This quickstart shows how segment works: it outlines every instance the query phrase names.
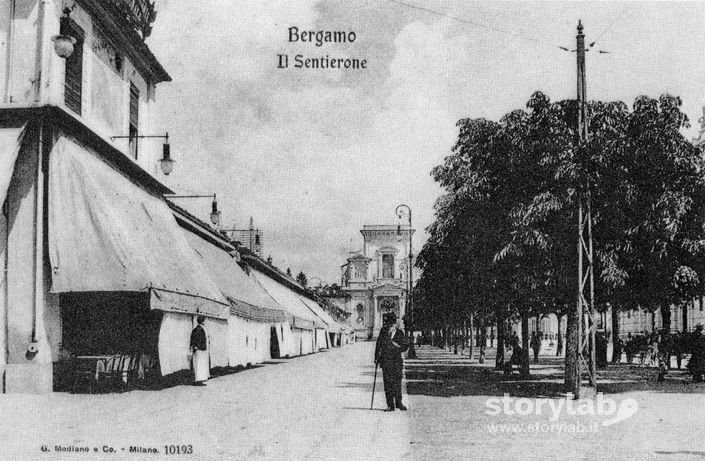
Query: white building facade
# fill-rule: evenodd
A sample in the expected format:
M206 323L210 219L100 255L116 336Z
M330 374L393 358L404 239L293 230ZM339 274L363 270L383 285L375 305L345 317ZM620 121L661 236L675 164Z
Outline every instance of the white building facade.
M351 253L343 267L341 289L349 295L345 302L345 310L351 313L350 323L359 339L367 339L376 337L382 325L382 315L389 312L394 312L402 325L407 311L409 282L409 263L413 264L409 257L412 253L410 247L415 230L408 225L364 225L360 232L363 237L363 247L361 251Z

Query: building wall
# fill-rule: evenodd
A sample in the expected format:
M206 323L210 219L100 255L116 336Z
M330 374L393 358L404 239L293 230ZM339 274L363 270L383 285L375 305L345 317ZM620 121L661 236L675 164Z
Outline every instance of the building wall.
M409 250L408 245L409 238L408 229L402 229L400 234L394 229L387 230L379 231L369 230L374 235L365 236L364 243L364 255L371 259L369 265L367 281L372 281L383 278L383 265L382 258L383 254L394 254L394 261L393 278L407 280L408 270L407 267ZM391 249L395 249L393 253L387 251ZM365 229L362 230L364 235Z
M4 345L7 352L5 374L5 392L43 393L52 391L52 354L45 331L45 295L48 285L45 280L45 270L43 224L43 180L38 169L40 150L40 132L35 124L27 133L15 166L7 197L7 248L5 282L7 297L2 307L6 322L6 335ZM29 348L31 344L37 348L37 352L31 353Z
M4 102L23 103L30 103L34 101L36 88L35 81L38 71L37 65L38 21L40 9L40 0L0 0L0 34L4 37L0 41L0 53L3 72L0 82Z
M641 310L634 310L626 312L619 312L620 337L624 337L629 333L636 334L641 334L646 331L650 333L663 328L663 323L661 311L660 308L653 313L647 312ZM696 324L701 323L705 323L705 304L702 299L696 299L685 307L687 311L687 330L692 332ZM671 315L670 332L683 331L683 308L671 306Z
M365 225L361 231L363 238L363 247L361 252L350 255L344 268L342 280L342 289L350 295L345 304L345 310L351 314L350 323L358 338L363 339L376 336L382 326L383 302L384 298L392 298L396 304L395 310L398 314L399 324L403 326L402 319L406 313L406 293L408 285L409 235L414 231L407 226L383 225ZM393 268L391 274L384 274L384 255L393 256Z
M0 0L0 110L50 105L62 108L82 122L90 130L115 146L130 159L128 139L110 140L110 137L129 135L130 82L139 88L139 135L161 135L154 132L153 108L155 100L155 84L139 72L120 47L115 31L101 30L98 24L77 2L61 0ZM61 315L58 296L50 293L51 274L46 253L45 236L44 173L38 166L50 151L51 145L41 143L53 137L45 131L57 129L50 126L40 127L36 119L32 119L17 161L7 197L5 211L0 220L0 261L4 269L0 278L0 371L3 375L3 392L50 392L52 388L52 360L59 360L61 353ZM81 84L81 113L77 114L65 106L64 97L66 61L55 53L51 37L60 33L60 20L64 6L72 7L71 18L84 32ZM158 160L161 156L162 139L141 139L137 164L151 175L157 175Z
M0 92L4 105L41 105L48 104L64 107L65 60L55 54L51 37L59 33L63 0L15 0L14 13L11 0L0 0L0 67L3 71L0 80ZM118 47L108 31L104 30L77 3L69 16L85 32L85 41L83 49L82 107L81 114L76 114L87 126L104 138L129 135L129 113L130 81L139 88L139 131L141 135L162 135L154 132L154 118L155 86L136 70L133 64ZM161 156L162 139L139 139L139 155L135 161L145 170L154 176L158 174L158 160ZM129 157L129 143L127 139L117 139L112 143ZM116 55L121 55L122 66L117 66Z

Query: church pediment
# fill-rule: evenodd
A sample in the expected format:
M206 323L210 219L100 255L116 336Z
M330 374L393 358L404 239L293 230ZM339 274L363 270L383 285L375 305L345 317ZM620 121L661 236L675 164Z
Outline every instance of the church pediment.
M373 293L376 295L393 294L398 295L401 291L405 289L404 284L400 281L399 283L393 282L385 282L381 284L372 286Z
M391 246L387 246L377 249L376 254L380 255L381 254L391 254L395 255L399 252L399 248Z
M356 262L360 261L367 262L371 261L372 259L358 253L348 258L349 263L350 262Z

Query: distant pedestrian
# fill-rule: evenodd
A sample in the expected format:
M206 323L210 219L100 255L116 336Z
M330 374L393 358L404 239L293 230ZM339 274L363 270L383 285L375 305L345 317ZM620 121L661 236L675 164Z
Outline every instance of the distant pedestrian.
M509 339L509 344L512 349L512 354L509 361L510 365L517 365L520 369L521 365L521 358L523 350L520 345L520 341L516 331L512 331L512 334Z
M680 371L683 357L688 349L687 342L687 338L680 331L676 333L674 340L674 354L676 358L677 367Z
M703 336L703 324L699 323L695 328L695 331L692 333L690 345L691 349L691 357L688 364L688 368L693 377L693 382L703 382L703 375L705 372L705 336Z
M397 318L395 313L391 312L383 315L383 326L377 339L375 351L375 363L381 366L382 370L385 394L387 405L386 411L394 411L395 408L404 411L407 409L402 402L402 393L401 386L403 371L403 359L401 353L408 349L408 342L403 332L396 327Z
M192 351L192 363L194 374L194 385L205 386L205 381L209 379L209 362L207 338L206 332L203 326L205 320L205 316L197 316L197 325L192 331L190 339L190 347Z
M618 336L614 337L613 351L613 355L612 359L613 363L619 363L621 362L621 358L622 352L624 348L624 343L622 339Z
M534 355L534 361L535 363L539 363L539 356L541 345L541 333L539 332L533 332L531 338L530 345L533 351Z
M595 336L595 342L596 364L597 368L603 369L607 367L607 343L608 343L606 335L604 331L598 331Z

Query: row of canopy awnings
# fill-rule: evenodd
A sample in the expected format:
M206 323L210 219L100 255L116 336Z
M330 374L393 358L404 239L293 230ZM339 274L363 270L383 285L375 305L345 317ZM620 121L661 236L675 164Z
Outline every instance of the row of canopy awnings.
M308 308L312 311L327 325L327 329L331 332L339 333L351 330L350 328L338 322L329 314L315 301L309 298L300 295L301 300L306 304Z
M279 305L263 290L258 286L256 281L249 277L239 265L231 254L209 242L202 237L188 231L184 231L187 240L200 260L203 266L207 268L208 272L230 304L230 314L238 316L248 320L267 323L278 323L290 320L284 309Z
M150 307L164 311L204 315L209 317L228 319L230 304L189 245L185 233L178 227L172 212L164 200L145 191L112 168L88 149L62 135L54 145L50 157L48 196L49 252L52 271L52 291L57 293L68 292L151 292Z
M255 269L246 274L233 257L234 253L208 238L185 229L188 219L174 212L163 199L147 192L100 159L88 148L62 135L55 144L50 155L49 184L49 252L52 270L52 292L150 292L150 308L170 312L196 314L221 319L234 315L250 321L274 324L287 322L294 328L305 330L320 328L337 332L347 328L334 320L316 303ZM19 143L17 130L14 143Z

